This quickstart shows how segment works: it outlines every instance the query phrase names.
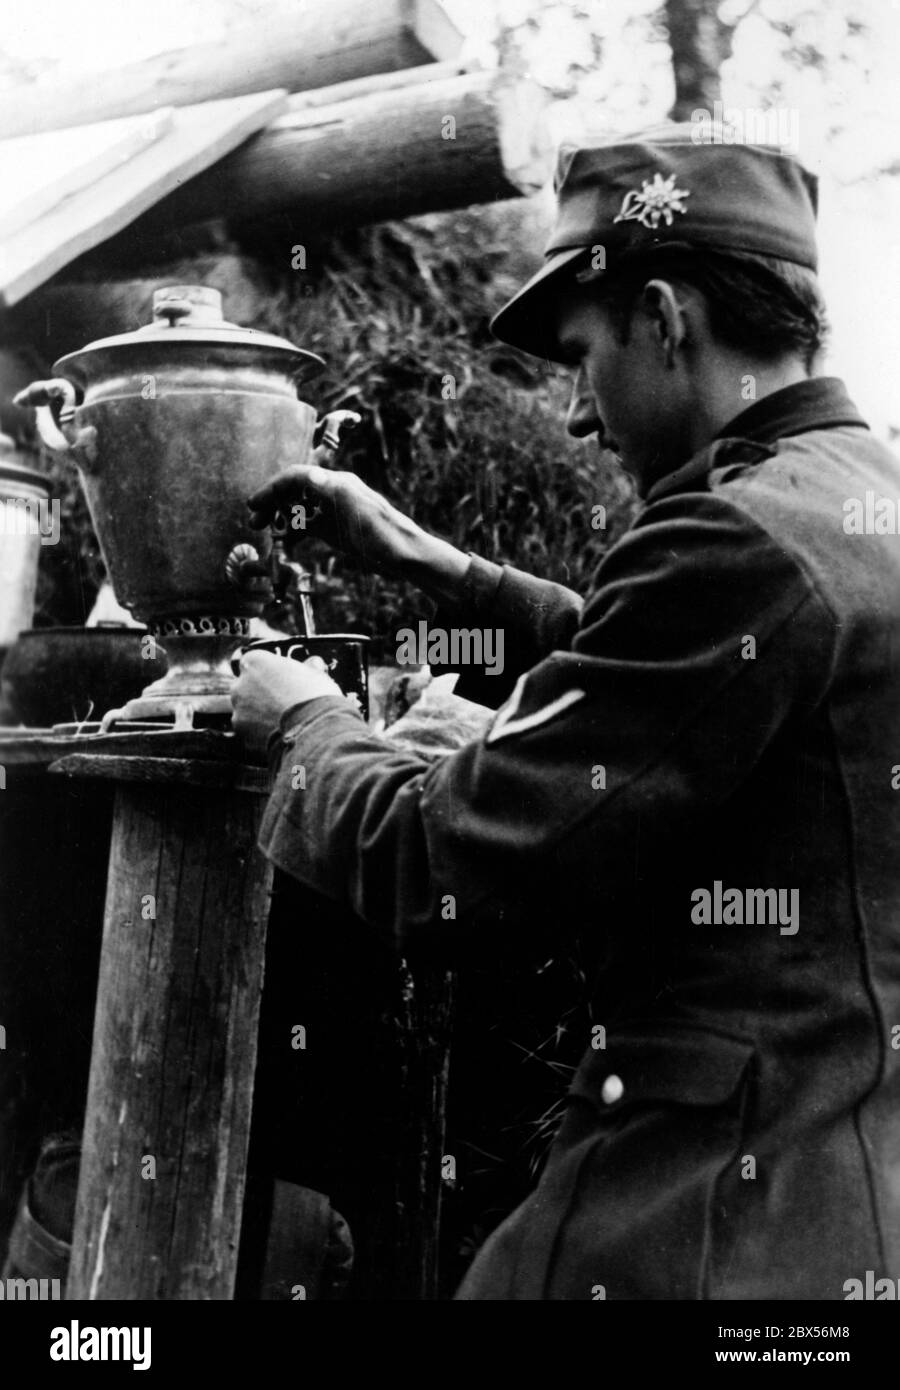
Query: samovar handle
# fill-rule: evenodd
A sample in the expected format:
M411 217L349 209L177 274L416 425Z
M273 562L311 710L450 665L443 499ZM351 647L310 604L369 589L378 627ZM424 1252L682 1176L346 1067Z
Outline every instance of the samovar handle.
M42 442L53 452L65 454L76 452L79 463L86 467L95 462L97 456L96 429L92 426L75 429L76 393L74 385L65 378L53 378L48 380L35 382L14 396L14 404L21 408L35 408L35 424Z

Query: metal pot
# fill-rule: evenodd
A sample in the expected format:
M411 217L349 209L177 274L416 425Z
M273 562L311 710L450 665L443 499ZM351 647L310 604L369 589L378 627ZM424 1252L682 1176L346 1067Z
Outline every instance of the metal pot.
M263 573L271 538L249 529L246 498L277 473L309 456L317 423L315 408L297 398L297 385L322 369L323 359L280 338L224 322L220 292L207 287L179 286L155 292L152 323L139 330L94 342L54 363L55 380L35 383L16 398L17 404L37 406L37 426L47 446L72 456L79 467L94 525L118 600L158 636L169 660L169 674L127 705L125 716L133 718L229 713L229 656L248 636L250 618L259 613L270 591Z
M164 651L140 629L117 627L33 628L20 634L17 642L10 649L3 669L2 690L5 701L18 719L29 726L46 728L62 722L97 719L104 710L138 696L151 674L159 676L167 670Z
M13 442L8 436L0 433L0 654L4 653L22 629L30 627L33 617L39 558L42 542L40 509L46 509L50 483L43 475L21 464Z

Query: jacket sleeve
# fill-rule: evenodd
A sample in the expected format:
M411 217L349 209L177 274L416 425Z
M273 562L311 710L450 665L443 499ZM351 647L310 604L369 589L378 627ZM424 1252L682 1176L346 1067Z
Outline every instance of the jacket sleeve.
M458 670L457 695L495 709L509 696L519 676L530 669L551 652L569 648L577 629L584 602L578 595L564 586L532 576L509 566L501 566L472 555L459 602L441 606L430 621L433 628L500 628L503 633L504 666L502 672L489 675L475 667L432 664L434 674Z
M433 765L391 749L336 697L311 701L295 718L262 828L260 846L281 868L351 907L404 944L422 934L458 933L481 916L480 908L516 917L539 873L544 889L570 902L573 882L596 912L596 884L615 880L636 841L715 810L745 779L789 718L815 707L829 687L836 636L835 618L798 562L743 512L717 495L696 493L654 501L604 560L571 648L553 652L522 678L484 736ZM303 767L305 787L291 789L291 768Z

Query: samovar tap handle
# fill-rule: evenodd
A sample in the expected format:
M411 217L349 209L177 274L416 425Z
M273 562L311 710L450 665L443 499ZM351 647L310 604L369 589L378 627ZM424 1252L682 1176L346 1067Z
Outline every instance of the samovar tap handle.
M224 568L226 578L235 588L247 594L265 591L269 568L263 562L256 547L249 543L243 542L235 545L226 557Z
M333 451L337 449L344 434L348 433L360 423L361 417L359 413L348 410L337 410L328 413L316 423L313 439L314 447L324 446Z

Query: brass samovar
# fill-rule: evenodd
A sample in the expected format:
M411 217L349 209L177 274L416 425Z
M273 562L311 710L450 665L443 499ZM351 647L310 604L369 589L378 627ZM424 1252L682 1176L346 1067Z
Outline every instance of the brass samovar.
M180 727L227 718L230 713L231 657L251 637L250 624L273 594L268 570L273 537L250 529L246 499L276 474L309 458L317 432L336 442L332 416L318 423L315 408L298 397L297 390L325 366L321 358L278 337L225 322L220 292L209 287L175 286L154 293L152 323L135 331L96 341L54 363L52 380L34 383L16 398L16 404L36 407L39 433L47 446L74 459L80 471L94 527L117 599L148 627L168 656L168 673L120 711L107 712L104 728L113 720L172 720Z

